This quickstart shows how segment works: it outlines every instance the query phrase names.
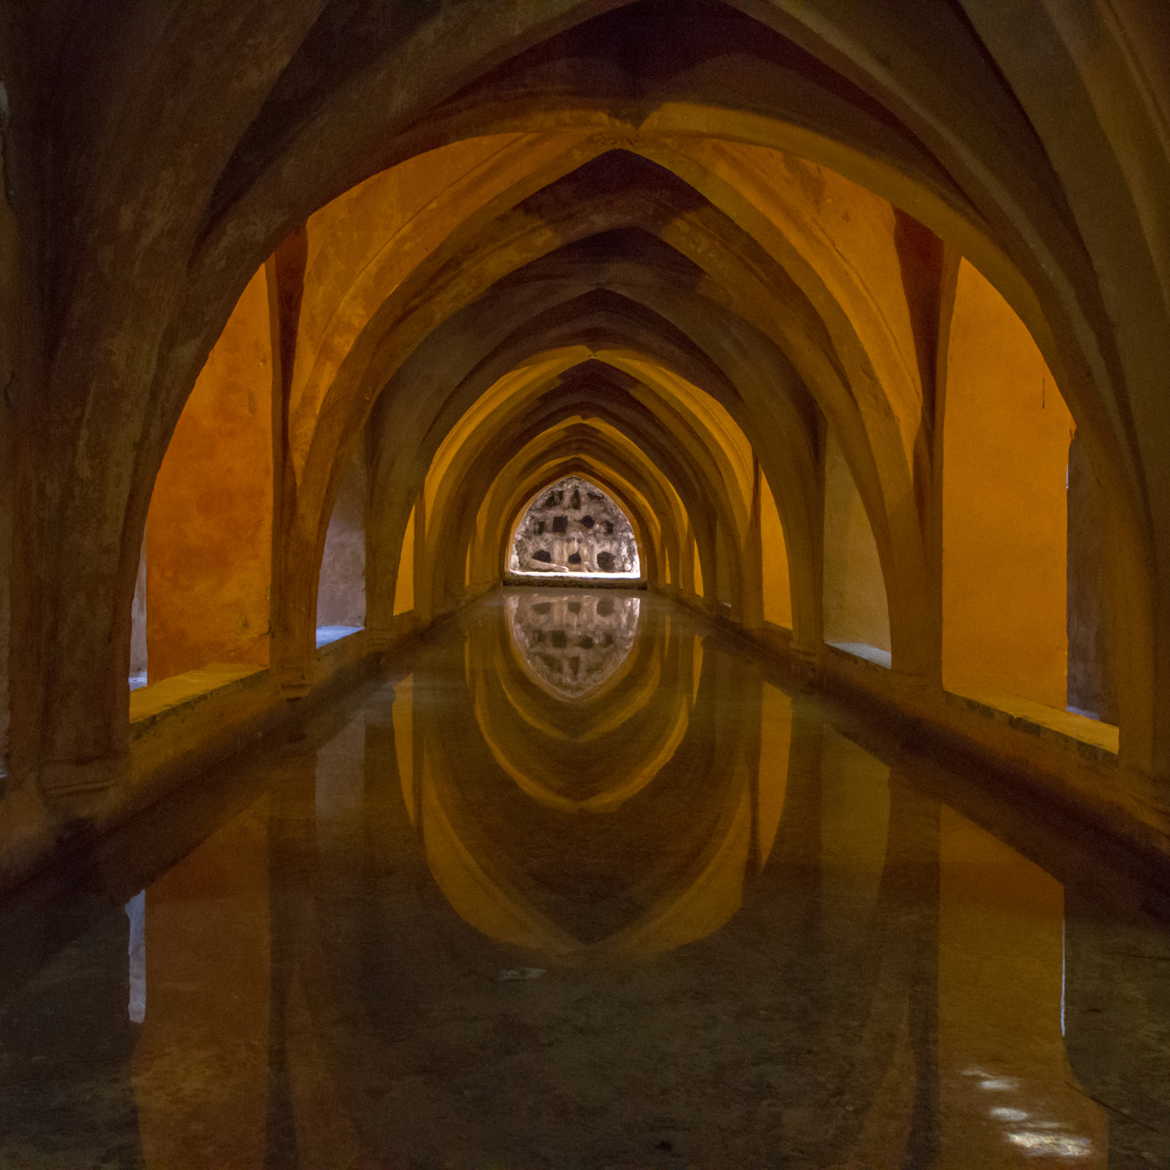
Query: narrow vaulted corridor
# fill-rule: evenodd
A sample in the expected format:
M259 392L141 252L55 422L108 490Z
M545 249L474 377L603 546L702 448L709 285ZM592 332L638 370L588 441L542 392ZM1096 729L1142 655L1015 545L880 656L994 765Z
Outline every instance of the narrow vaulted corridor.
M906 752L875 727L786 682L753 651L678 605L642 592L523 588L491 594L440 629L400 667L319 716L282 747L253 754L214 784L123 829L61 890L30 893L4 916L0 988L0 1166L260 1170L267 1167L604 1167L1111 1168L1167 1165L1170 932L1138 907L1151 894L1101 858L1097 843L1038 826L1022 809L990 802L979 779Z
M1170 1168L1170 1L1136 0L0 0L0 1170L965 1170Z

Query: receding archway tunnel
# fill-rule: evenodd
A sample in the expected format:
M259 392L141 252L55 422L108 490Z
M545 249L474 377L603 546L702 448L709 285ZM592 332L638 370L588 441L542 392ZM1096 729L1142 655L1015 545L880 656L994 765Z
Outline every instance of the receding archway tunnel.
M1170 35L1158 6L1133 2L872 4L871 0L571 0L431 5L318 0L97 4L49 0L0 20L0 613L0 885L14 885L157 803L162 820L182 787L216 807L202 855L115 883L132 960L130 1034L109 1033L118 1117L68 1120L78 1135L114 1126L143 1165L578 1164L581 1116L602 1121L584 1164L757 1164L763 1149L824 1166L1015 1166L1034 1156L1120 1166L1141 1139L1170 1150L1141 1090L1084 1041L1117 938L1065 920L1065 887L1103 861L1061 853L1078 819L1116 837L1159 876L1170 858L1170 412L1170 269L1170 81L1155 51ZM216 1051L231 1140L200 1145L164 1102L194 1099L167 1057L175 1035L228 1025L241 1052ZM216 772L243 747L307 723L243 783ZM1114 1004L1118 1033L1159 1034L1157 995ZM0 1157L30 1158L49 1124L31 1105ZM804 1043L775 986L809 1007L824 1045ZM653 1134L620 1117L612 1086L628 1083ZM1131 954L1160 954L1166 939L1142 918ZM267 803L210 832L254 783ZM30 1020L82 967L59 983L31 980ZM601 1020L591 1055L558 1021ZM56 1084L78 1072L65 1044L52 1099L98 1099ZM972 777L922 764L927 753L974 761ZM537 1088L561 1075L571 1124ZM56 1161L99 1161L81 1135ZM0 1001L0 1037L25 1036ZM712 1003L718 1035L685 1004ZM703 1084L663 1079L693 1061ZM373 1101L369 1117L331 1102Z

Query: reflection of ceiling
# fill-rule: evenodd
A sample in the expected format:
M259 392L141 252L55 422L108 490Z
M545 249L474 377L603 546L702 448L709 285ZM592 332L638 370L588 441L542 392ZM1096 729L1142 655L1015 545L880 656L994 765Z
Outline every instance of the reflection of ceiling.
M408 800L436 882L457 914L486 935L572 964L655 954L687 944L718 930L740 907L759 828L773 819L758 799L759 704L747 698L760 683L755 668L717 655L711 663L698 649L701 638L688 622L670 622L660 600L621 591L522 587L505 591L501 605L466 623L467 642L460 649L466 687L444 688L419 705L402 689L395 698L395 731L400 774L412 777ZM566 696L540 678L522 643L563 631L566 655L574 639L613 640L614 656L604 683L578 697ZM778 733L788 734L792 720L777 719Z
M637 576L640 569L638 550L632 526L622 509L597 486L577 476L569 476L542 490L533 501L517 526L513 540L509 568L514 572L558 574Z
M613 676L628 656L634 644L640 621L640 600L637 596L601 595L580 590L560 592L533 590L511 595L507 600L509 627L513 641L533 675L557 698L574 699L587 695Z
M651 597L639 594L639 620L632 648L606 679L589 691L566 697L538 675L514 637L506 606L508 596L538 596L534 589L508 590L498 611L499 623L471 622L464 664L478 732L499 767L530 800L562 813L603 815L619 808L647 786L674 754L687 731L702 655L695 652L696 638L671 636L673 625ZM565 596L566 603L589 593L541 590L546 597ZM621 596L597 590L602 616L609 607L600 603ZM489 661L495 665L489 672L480 664Z

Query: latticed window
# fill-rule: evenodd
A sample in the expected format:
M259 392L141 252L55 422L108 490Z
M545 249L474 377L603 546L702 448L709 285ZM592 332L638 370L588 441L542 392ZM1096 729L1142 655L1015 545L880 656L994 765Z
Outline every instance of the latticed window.
M512 572L551 575L560 574L637 577L641 570L639 552L632 524L619 505L595 485L575 476L570 476L542 490L535 496L516 527L512 543L509 568Z

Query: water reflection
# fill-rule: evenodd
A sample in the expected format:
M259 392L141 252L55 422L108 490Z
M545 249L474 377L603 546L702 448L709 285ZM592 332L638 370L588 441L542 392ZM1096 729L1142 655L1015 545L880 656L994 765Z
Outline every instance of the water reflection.
M1029 836L1027 819L993 814L950 772L890 756L808 694L792 693L685 613L644 597L632 646L604 683L570 701L531 666L514 634L521 601L480 605L400 676L344 710L321 714L309 738L258 764L262 794L148 886L145 907L118 883L109 910L67 930L47 911L9 921L0 991L0 1165L175 1168L385 1166L950 1168L1163 1166L1170 1163L1168 934L1136 908L1139 893L1091 858ZM82 886L98 888L121 868L110 854ZM128 1020L127 1000L150 1008Z
M524 663L555 697L578 699L602 686L623 665L634 644L639 625L640 597L632 594L584 591L576 589L557 592L542 589L518 590L505 599L511 635Z
M751 664L704 657L698 638L680 635L667 613L649 613L622 671L605 688L570 703L518 659L493 621L473 623L467 632L466 676L412 711L409 756L420 777L417 827L434 880L464 921L495 940L539 951L566 963L596 962L668 950L717 930L740 905L752 844L756 738L742 733L756 706L721 701L716 688L738 688L731 674L755 669ZM536 595L507 598L506 607L531 605L552 630L575 617L574 637L593 637L589 615L600 611L600 633L638 622L638 597ZM559 605L580 607L575 615L559 609Z

